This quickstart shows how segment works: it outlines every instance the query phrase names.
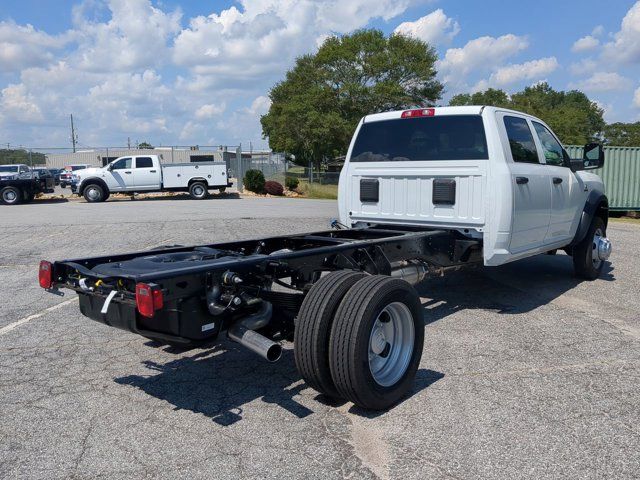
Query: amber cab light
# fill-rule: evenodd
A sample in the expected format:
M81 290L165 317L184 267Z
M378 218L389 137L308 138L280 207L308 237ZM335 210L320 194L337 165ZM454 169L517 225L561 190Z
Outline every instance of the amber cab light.
M427 108L425 109L418 109L403 111L400 118L411 118L426 117L430 117L435 115L435 108Z
M156 311L163 307L163 295L162 291L144 283L138 283L136 286L136 306L141 315L150 318L154 316Z
M39 265L39 283L42 288L49 289L53 286L53 268L52 263L48 261L42 260Z

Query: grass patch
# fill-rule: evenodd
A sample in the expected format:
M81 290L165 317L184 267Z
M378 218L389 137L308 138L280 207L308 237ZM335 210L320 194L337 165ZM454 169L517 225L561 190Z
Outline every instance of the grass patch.
M330 199L334 200L338 198L338 185L324 185L316 183L310 183L301 179L297 190L307 198L318 199Z
M609 219L610 221L615 222L628 223L640 225L640 218L635 218L624 216L618 217L614 217L610 216Z

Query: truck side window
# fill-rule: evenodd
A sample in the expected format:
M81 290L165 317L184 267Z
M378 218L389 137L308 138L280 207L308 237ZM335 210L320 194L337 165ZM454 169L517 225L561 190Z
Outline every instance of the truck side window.
M132 159L130 157L128 158L123 158L114 163L111 170L130 169L131 167Z
M508 138L513 159L516 162L535 163L539 163L539 160L533 136L525 118L510 116L504 116L504 122Z
M153 166L153 162L151 158L149 157L136 157L136 168L152 168Z
M532 122L543 148L546 164L557 166L564 166L564 161L563 148L547 128L543 125L537 122Z

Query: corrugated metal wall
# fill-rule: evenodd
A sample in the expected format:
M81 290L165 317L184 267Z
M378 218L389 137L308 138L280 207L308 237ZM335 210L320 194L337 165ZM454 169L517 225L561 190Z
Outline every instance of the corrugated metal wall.
M609 200L610 209L626 211L633 210L640 210L640 147L628 147L604 146L605 162L604 168L592 171L601 177L605 184L606 194ZM566 146L567 152L571 158L582 158L583 152L583 146Z

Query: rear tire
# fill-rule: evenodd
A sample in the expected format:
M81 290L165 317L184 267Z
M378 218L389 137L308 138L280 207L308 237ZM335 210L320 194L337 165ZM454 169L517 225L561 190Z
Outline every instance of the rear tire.
M597 255L597 237L606 237L606 228L603 220L599 217L594 217L585 237L580 243L573 247L572 258L573 256L574 269L576 276L589 280L594 280L599 277L603 269L605 261L593 257Z
M18 188L11 186L7 186L0 191L0 198L3 204L10 205L15 205L21 203L22 199L22 192Z
M321 393L334 398L339 397L331 376L329 361L329 343L332 323L337 309L344 296L357 281L365 277L364 273L349 271L330 272L315 283L304 299L298 314L294 334L294 356L296 365L300 374L309 386Z
M90 203L95 203L102 202L106 199L105 195L104 190L100 185L96 184L90 184L85 187L83 191L83 195L86 201Z
M329 353L331 374L338 393L359 407L375 410L386 410L403 398L412 387L422 353L424 338L424 325L421 307L417 293L406 281L385 276L369 276L357 282L344 297L335 315L331 333Z
M193 182L189 187L189 193L192 199L201 200L207 198L208 194L208 190L206 184L202 182Z

